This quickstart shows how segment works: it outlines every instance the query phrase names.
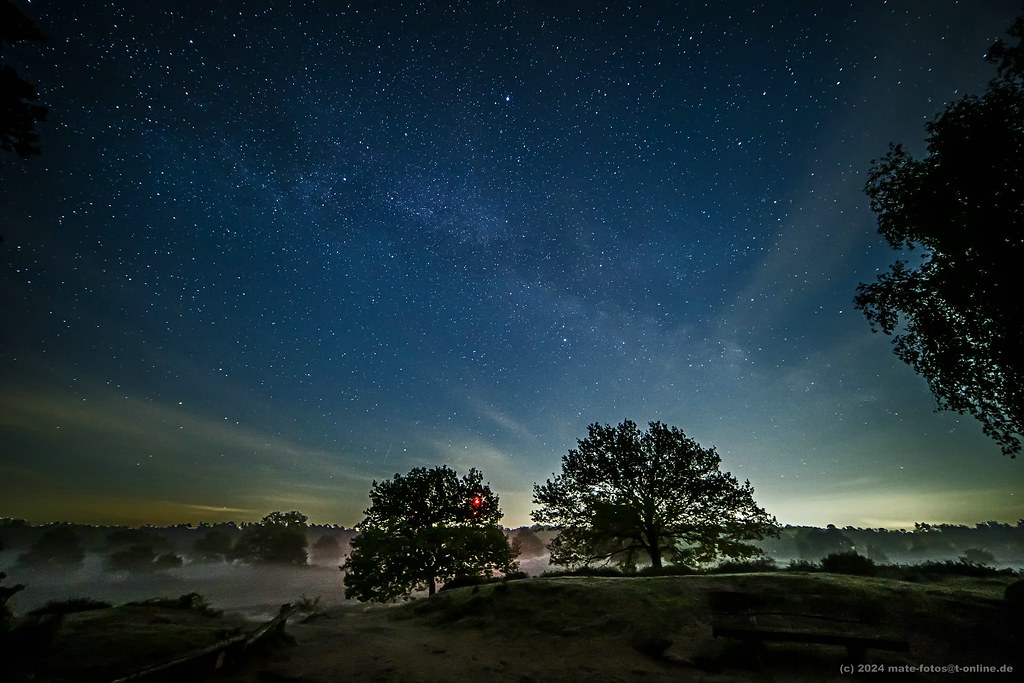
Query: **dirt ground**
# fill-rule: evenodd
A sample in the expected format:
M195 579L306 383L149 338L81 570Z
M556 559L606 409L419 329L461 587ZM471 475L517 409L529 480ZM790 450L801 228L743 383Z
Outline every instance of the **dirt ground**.
M1002 582L967 582L930 586L843 577L762 575L664 578L642 580L585 578L539 579L443 592L432 598L392 607L349 605L332 608L287 626L295 644L278 644L220 679L229 683L351 681L426 683L481 680L489 683L717 681L849 681L850 658L841 646L773 643L760 647L711 636L711 594L723 591L763 596L788 610L808 610L811 604L869 604L881 617L881 625L872 628L898 634L909 642L910 652L867 651L868 680L932 681L951 678L931 671L907 671L909 667L1004 665L1010 660L1001 601ZM992 675L961 673L954 680L992 680ZM1016 680L1011 673L1002 673L1002 680Z

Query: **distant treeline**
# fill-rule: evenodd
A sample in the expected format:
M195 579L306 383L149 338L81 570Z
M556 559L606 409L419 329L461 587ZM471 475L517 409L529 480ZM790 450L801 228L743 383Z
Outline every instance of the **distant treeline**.
M881 564L906 564L964 558L974 563L996 566L1024 567L1024 518L1014 525L992 521L969 525L915 523L914 530L895 530L880 528L837 527L832 524L825 528L786 525L779 537L766 539L758 543L767 555L779 561L801 560L816 561L830 554L854 551Z
M263 522L182 524L164 527L149 525L138 527L102 526L67 523L52 523L33 525L22 519L0 518L0 549L14 556L5 563L8 567L72 567L83 564L87 553L103 555L106 568L115 571L159 571L181 566L186 559L192 562L222 562L226 561L335 564L347 553L348 542L358 532L339 525L307 525L301 513L272 513ZM289 519L287 515L298 515L300 519Z
M238 555L239 541L260 526L259 522L129 527L57 523L33 525L22 519L0 518L0 548L8 554L7 567L16 563L56 566L81 564L86 553L102 554L110 569L171 569L186 560L194 562L218 562L247 559ZM999 567L1024 567L1024 518L1014 525L993 521L969 525L916 523L914 530L895 530L883 528L784 526L779 537L757 542L767 556L783 564L796 559L816 562L830 554L855 552L880 564L907 564L965 558L970 562ZM306 539L305 549L309 563L331 565L343 560L357 531L340 525L310 524L300 528ZM520 547L522 559L546 556L546 545L557 533L553 530L536 525L506 530L506 535Z

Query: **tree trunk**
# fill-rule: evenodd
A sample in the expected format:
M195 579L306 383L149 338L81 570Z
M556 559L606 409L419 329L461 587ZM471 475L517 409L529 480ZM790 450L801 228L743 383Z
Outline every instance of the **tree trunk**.
M428 581L428 596L433 596L436 591L436 586L434 577L430 577Z
M660 545L656 538L650 545L649 552L652 568L657 569L662 568L662 561Z

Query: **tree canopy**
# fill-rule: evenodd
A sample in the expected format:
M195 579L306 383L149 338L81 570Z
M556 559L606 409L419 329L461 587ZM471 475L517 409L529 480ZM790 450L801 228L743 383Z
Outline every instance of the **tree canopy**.
M307 516L297 511L284 513L275 511L264 517L260 523L245 526L231 553L232 558L255 563L287 564L304 566L307 562Z
M666 558L677 563L711 561L719 557L742 558L759 554L758 548L744 541L759 540L778 531L775 519L755 504L749 480L741 485L730 473L720 471L720 458L713 448L705 449L677 428L653 421L646 432L641 432L635 423L627 419L615 427L593 423L588 428L588 437L578 441L578 447L562 457L562 474L534 488L534 521L556 527L560 534L550 543L551 563L573 567L598 561L613 562L631 568L646 560L659 569Z
M404 476L395 473L393 479L374 483L370 492L371 505L357 528L360 534L351 541L352 552L341 570L345 572L345 593L347 598L387 602L409 597L414 590L426 590L433 596L439 582L444 583L456 577L515 571L515 555L499 525L502 514L498 499L475 468L462 477L446 466L431 468L415 468Z
M35 568L50 567L54 568L76 566L81 565L85 557L85 548L80 537L71 526L57 525L47 529L31 546L29 550L19 555L16 562L19 567L31 567Z
M1024 261L1024 18L1018 17L1009 32L1018 42L1011 47L999 41L986 57L998 71L982 96L968 96L949 104L936 119L926 124L927 156L915 160L901 145L891 144L885 157L873 161L866 188L880 233L893 249L920 253L915 262L902 257L872 283L858 285L855 304L865 315L872 329L893 336L894 353L926 379L940 409L975 416L985 432L1012 458L1020 451L1024 413L1024 300L1018 292L1019 268Z
M40 154L39 136L35 129L36 123L46 120L47 108L36 103L39 97L34 86L21 78L13 68L0 63L0 150L12 151L24 158ZM0 0L0 49L22 41L44 41L45 37L30 19L8 0Z

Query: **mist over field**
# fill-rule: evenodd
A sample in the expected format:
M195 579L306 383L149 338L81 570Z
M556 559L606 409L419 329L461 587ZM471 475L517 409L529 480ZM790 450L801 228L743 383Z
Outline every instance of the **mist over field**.
M216 608L239 611L256 618L275 613L281 604L295 601L304 596L312 598L321 597L321 604L332 604L344 601L342 575L337 568L314 565L306 567L261 566L236 563L207 563L189 562L178 568L150 573L112 572L104 566L104 556L98 553L88 553L82 567L63 569L18 569L12 553L1 553L0 564L8 574L5 585L22 583L27 586L7 603L15 613L23 613L52 601L85 597L117 604L156 597L174 597L193 592L201 594Z
M0 569L8 574L3 585L25 584L26 588L12 597L7 605L16 613L24 613L53 601L85 597L117 604L156 597L175 597L192 592L201 594L212 606L259 619L276 613L281 604L305 598L318 599L323 607L345 604L343 573L337 568L344 562L354 530L336 527L310 529L307 548L309 558L306 567L205 560L194 552L195 541L209 531L182 527L144 529L154 544L183 558L181 566L155 571L113 571L109 566L112 534L122 530L75 525L76 532L84 541L86 549L82 563L65 567L25 566L17 561L52 525L2 527L4 548L0 553ZM829 553L854 551L881 564L912 564L964 559L1000 569L1024 567L1024 526L989 522L973 526L920 524L913 531L851 528L784 527L780 536L760 542L765 554L782 567L795 560L816 561ZM507 531L508 538L519 545L519 569L532 577L552 569L545 545L555 536L551 530L523 528Z

